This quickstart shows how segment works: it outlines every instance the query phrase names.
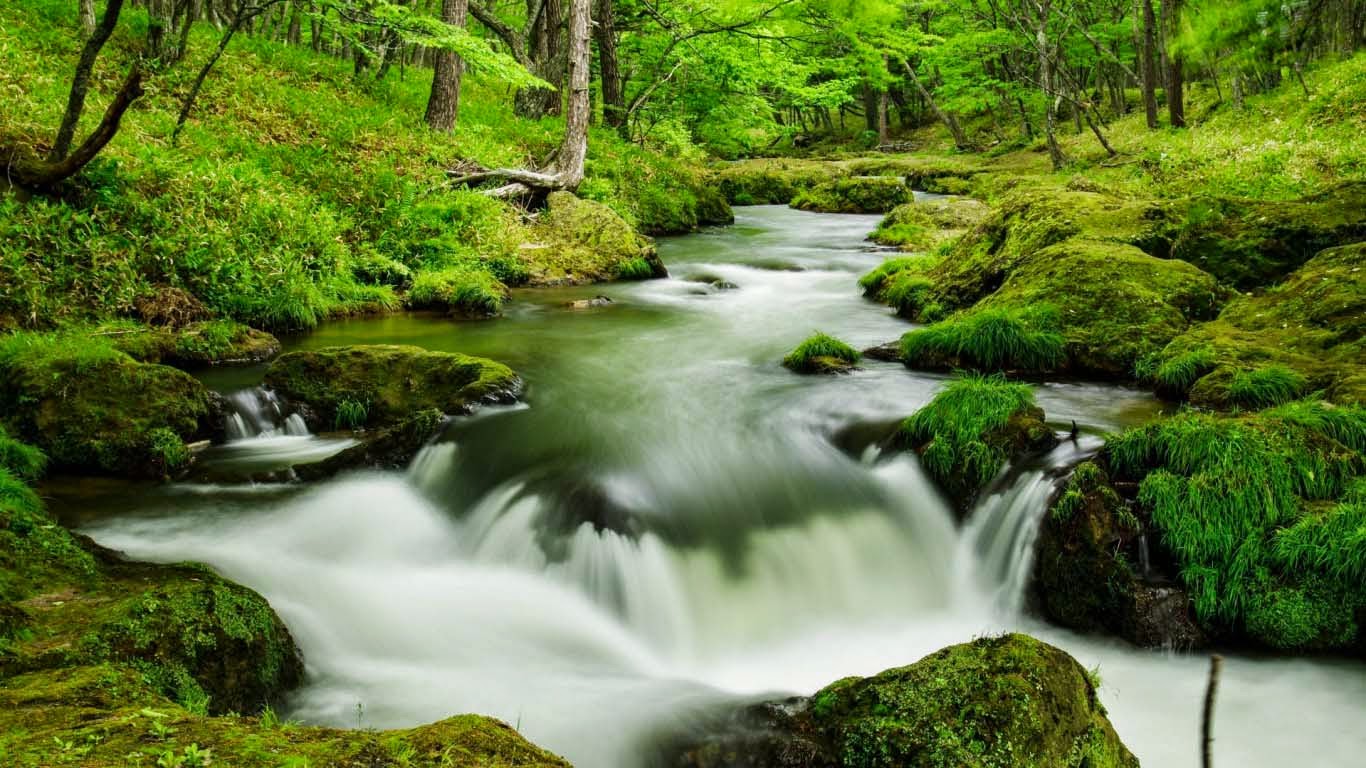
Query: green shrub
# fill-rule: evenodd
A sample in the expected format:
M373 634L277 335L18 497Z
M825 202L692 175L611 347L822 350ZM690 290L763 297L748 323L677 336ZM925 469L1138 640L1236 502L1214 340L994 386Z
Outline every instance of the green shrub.
M1010 370L1047 371L1056 369L1065 362L1065 341L1058 329L1058 312L1050 306L1042 305L1027 310L983 309L959 314L924 328L910 331L901 338L901 352L908 365L926 367L949 367L962 366L980 370ZM928 285L911 284L922 292Z
M42 476L47 464L47 456L39 449L14 439L0 425L0 469L4 469L20 480L27 482L34 482Z
M849 345L820 331L806 339L783 359L783 365L793 371L806 373L845 369L857 363L860 358L860 353Z

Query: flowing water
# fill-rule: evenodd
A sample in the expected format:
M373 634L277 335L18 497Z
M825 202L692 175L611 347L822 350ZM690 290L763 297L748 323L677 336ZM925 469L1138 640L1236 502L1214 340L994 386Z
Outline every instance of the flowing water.
M671 280L520 293L504 319L479 324L408 315L334 323L289 344L298 349L342 343L403 343L490 356L521 371L529 383L527 406L489 409L457 421L403 473L356 473L320 485L182 485L141 492L84 522L96 539L142 559L204 561L264 593L288 623L306 656L310 681L291 701L292 716L311 722L364 727L410 726L464 711L496 715L585 768L644 765L652 741L735 701L776 693L808 693L840 677L907 664L942 646L1009 629L1031 632L1065 648L1102 675L1104 700L1123 739L1150 766L1195 766L1206 660L1069 634L1034 622L1021 611L1034 532L1052 486L1050 471L1098 445L1097 434L1158 416L1158 404L1143 393L1107 385L1040 385L1037 398L1059 430L1078 422L1084 437L999 482L962 528L912 458L878 451L889 426L928 401L944 379L872 360L848 377L799 377L778 366L783 354L816 328L862 347L895 339L907 325L859 295L854 279L886 256L863 247L875 217L818 215L762 206L740 210L735 226L660 242ZM1218 764L1227 766L1356 765L1366 750L1366 669L1345 662L1235 658L1226 661L1216 726ZM252 454L252 440L308 440L321 454L338 448L272 419L228 446ZM236 390L259 381L259 368L215 373L214 386ZM573 311L565 302L598 294L614 299L609 306Z

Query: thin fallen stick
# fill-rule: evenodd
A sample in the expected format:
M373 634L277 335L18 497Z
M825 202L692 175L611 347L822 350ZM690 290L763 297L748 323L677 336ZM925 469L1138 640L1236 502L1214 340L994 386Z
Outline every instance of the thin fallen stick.
M1204 703L1202 722L1202 768L1212 768L1212 753L1211 749L1213 740L1212 731L1213 714L1223 658L1217 654L1211 657L1211 661L1207 688Z

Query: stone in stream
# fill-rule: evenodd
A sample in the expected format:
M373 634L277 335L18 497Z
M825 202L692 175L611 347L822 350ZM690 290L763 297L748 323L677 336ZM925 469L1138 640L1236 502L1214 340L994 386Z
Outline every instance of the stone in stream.
M614 303L612 299L608 297L599 295L588 299L581 299L568 302L566 306L571 309L578 310L595 308L607 306Z
M360 442L321 461L296 465L292 468L296 478L305 481L318 481L350 469L371 468L398 470L405 468L422 447L439 433L446 422L446 416L438 409L424 409L393 425L356 434Z
M814 695L740 706L691 733L678 734L663 745L661 764L691 768L928 768L942 766L1087 766L1091 768L1137 768L1138 762L1118 738L1098 698L1095 679L1068 653L1023 634L1009 634L944 648L907 667L891 669L869 678L849 677L831 684Z
M455 353L435 352L410 345L353 345L292 352L277 358L266 372L264 384L291 402L306 405L314 416L313 429L390 427L428 408L448 414L467 413L477 405L515 402L522 394L523 382L510 368L492 360Z
M706 285L716 290L735 290L739 288L737 284L714 274L706 273L702 273L685 278L689 282Z

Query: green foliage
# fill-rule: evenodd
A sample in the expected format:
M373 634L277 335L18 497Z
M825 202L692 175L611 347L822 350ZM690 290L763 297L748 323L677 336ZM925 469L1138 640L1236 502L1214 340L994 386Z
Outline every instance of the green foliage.
M12 437L0 425L0 468L8 472L12 477L24 482L33 482L40 479L47 465L47 457L41 450L33 446L23 443Z
M1136 366L1136 375L1141 380L1152 381L1161 391L1173 393L1184 393L1189 391L1196 381L1214 369L1215 358L1213 351L1208 346L1194 347L1181 354L1162 360L1154 354L1141 359Z
M783 366L797 372L806 373L844 370L856 364L862 355L856 349L838 339L819 331L803 341L783 359Z
M803 210L833 213L886 213L913 200L912 191L900 177L845 177L827 181L815 186L802 189L795 194L789 203L791 207Z
M1268 366L1250 371L1239 371L1235 373L1229 386L1229 397L1232 402L1245 408L1256 409L1266 408L1288 402L1303 394L1307 385L1305 377L1283 366Z
M368 419L368 407L366 403L348 399L343 399L337 404L334 422L334 429L358 429L364 426Z
M1027 384L1009 382L1000 374L991 376L967 375L955 379L928 404L903 422L898 433L903 443L919 451L922 462L929 474L947 488L958 502L965 502L994 478L1009 458L1021 451L1049 441L1053 435L1042 422L1042 413L1035 405L1031 388Z
M1059 315L1055 307L1039 305L1027 310L982 310L956 315L922 329L910 331L901 338L902 359L914 367L967 367L986 371L1003 370L1047 371L1057 369L1065 360L1064 338L1058 330Z
M1113 465L1121 475L1140 479L1139 500L1161 534L1163 544L1175 555L1201 621L1210 627L1242 630L1264 643L1281 648L1342 647L1356 636L1352 607L1366 604L1363 581L1355 577L1363 562L1362 535L1351 532L1361 519L1358 476L1366 469L1359 446L1366 440L1366 409L1300 401L1242 418L1226 418L1192 412L1111 438L1106 445Z
M419 273L414 280L408 299L409 305L415 308L436 308L445 309L476 317L487 317L499 313L508 297L507 288L488 272L466 267L452 267L447 269Z
M916 203L912 202L899 205L887 214L869 237L873 241L883 245L896 246L908 251L927 249L934 244L937 227L930 214Z
M636 258L620 263L617 268L617 278L621 280L645 280L655 277L655 267L645 258Z

